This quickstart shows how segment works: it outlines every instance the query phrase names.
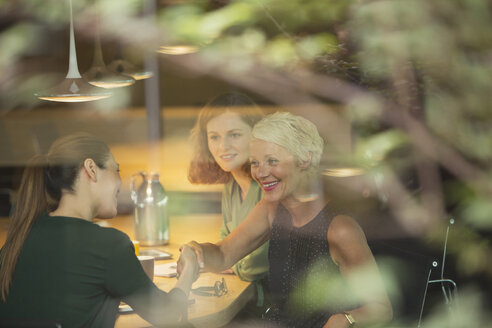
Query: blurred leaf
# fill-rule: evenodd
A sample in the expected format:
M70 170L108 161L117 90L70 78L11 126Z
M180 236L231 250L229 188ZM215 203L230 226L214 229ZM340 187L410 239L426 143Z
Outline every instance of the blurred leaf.
M408 139L405 133L398 130L389 130L382 132L363 139L358 142L355 152L358 158L368 163L374 163L383 160L388 153L408 143Z
M63 77L58 74L41 74L37 75L18 76L14 79L11 79L4 84L0 89L3 92L8 92L10 89L9 96L4 99L2 110L9 110L16 107L31 108L40 103L40 100L34 96L34 92L42 90L55 85L60 82Z
M468 275L483 271L488 265L488 262L490 258L486 241L482 240L481 241L475 240L477 241L466 243L461 243L461 249L458 255L458 261L459 269L464 272Z
M212 12L205 15L202 20L200 26L201 32L207 35L218 35L228 28L246 23L252 23L254 20L254 14L258 8L251 3L237 2L223 8Z
M159 15L158 22L162 29L163 30L171 34L167 36L179 42L188 41L195 41L198 39L198 35L197 31L199 26L199 21L203 13L203 9L194 5L175 5L177 6L172 6L161 11Z
M320 34L313 35L303 38L298 42L296 46L299 54L304 60L312 60L323 54L328 54L336 52L338 50L336 37L329 33L318 33Z
M21 2L23 9L27 14L32 15L41 21L46 22L52 24L56 24L65 23L69 21L69 8L68 1L52 0L23 0ZM85 7L87 1L73 1L73 7L74 17L76 17L76 14L79 8Z
M287 1L277 0L265 0L261 2L265 9L265 16L277 22L284 30L295 33L303 27L308 26L313 29L326 29L326 25L339 21L346 17L347 10L350 5L351 1L343 0L326 0L322 1L316 0L291 0Z
M110 19L114 19L119 21L124 20L135 15L139 13L141 8L141 0L120 0L116 1L108 0L98 0L95 4L101 16L105 20Z
M347 307L356 302L356 298L354 294L350 292L347 282L343 279L337 269L330 260L325 259L321 259L312 265L311 269L300 283L303 287L296 288L288 301L288 307L292 312L306 310L306 308L319 310L332 311L343 306ZM305 290L305 294L300 292Z
M360 96L358 97L354 97L350 102L347 107L347 109L344 113L353 124L358 125L362 125L367 124L379 120L379 116L381 115L383 109L381 104L377 101L376 97L364 96Z
M15 65L15 63L30 46L35 43L35 39L37 34L37 30L32 24L17 24L0 34L0 49L2 49L0 53L0 71L5 72L9 66Z
M232 27L241 25L246 23L250 24L255 21L254 14L259 7L247 2L235 2L215 11L207 12L200 6L187 4L174 6L164 10L159 19L161 26L166 30L172 33L171 37L179 41L193 41L197 42L209 40L218 36L226 30Z
M217 40L201 52L204 57L211 62L221 63L225 65L224 59L228 57L228 63L234 60L234 63L230 65L230 69L234 71L244 71L250 69L254 63L253 59L257 54L262 52L266 42L265 37L260 30L251 28L238 35L234 36L224 36Z
M476 198L470 200L464 207L462 215L465 221L477 228L483 229L492 230L492 200L489 198Z
M262 55L263 61L272 66L276 67L280 67L294 62L298 60L297 52L296 51L294 42L290 39L283 36L279 36L267 44Z

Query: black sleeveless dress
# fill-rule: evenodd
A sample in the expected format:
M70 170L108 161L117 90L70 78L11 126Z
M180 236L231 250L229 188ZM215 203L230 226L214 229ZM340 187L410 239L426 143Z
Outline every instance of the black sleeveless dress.
M338 267L330 257L327 233L332 218L341 213L328 205L323 208L313 220L301 227L294 227L289 212L280 204L273 222L270 238L269 259L270 264L269 275L269 283L272 300L274 305L267 315L272 326L289 327L322 327L331 315L356 307L354 299L340 273Z

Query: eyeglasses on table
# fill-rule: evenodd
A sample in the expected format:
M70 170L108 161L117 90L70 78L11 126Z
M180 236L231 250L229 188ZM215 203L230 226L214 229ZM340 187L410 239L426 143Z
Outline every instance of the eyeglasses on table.
M207 296L213 296L220 297L227 293L228 291L224 278L222 278L221 281L216 281L213 286L204 286L192 289L191 291L196 295Z

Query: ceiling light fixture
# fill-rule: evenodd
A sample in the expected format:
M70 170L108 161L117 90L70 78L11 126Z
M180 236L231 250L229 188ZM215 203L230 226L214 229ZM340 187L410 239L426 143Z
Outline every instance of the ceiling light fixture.
M108 65L108 69L119 74L127 75L131 77L136 80L141 80L149 78L154 75L152 71L145 71L139 70L131 63L123 58L121 46L117 46L117 53L114 60Z
M107 68L104 62L99 32L99 23L96 29L95 41L94 56L93 63L91 67L87 72L83 74L84 78L91 84L98 87L105 88L117 88L129 86L135 83L135 79L128 75L119 74L112 71Z
M360 169L361 168L349 167L341 167L339 168L330 168L324 169L322 174L327 176L336 177L347 177L358 176L364 174L364 170Z
M69 68L65 80L53 88L35 93L38 98L43 100L59 102L83 102L103 99L111 96L111 93L91 85L82 78L79 72L76 54L74 35L72 7L72 0L69 0L70 18L70 35L69 58Z
M200 49L200 47L194 45L188 44L175 44L177 45L162 46L156 51L163 54L174 55L181 55L192 54L198 52Z

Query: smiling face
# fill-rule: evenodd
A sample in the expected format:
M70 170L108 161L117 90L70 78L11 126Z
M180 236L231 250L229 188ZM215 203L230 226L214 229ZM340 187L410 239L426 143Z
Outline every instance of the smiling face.
M251 173L253 177L260 185L264 191L264 200L271 202L278 201L283 202L291 199L295 199L295 193L303 176L301 167L298 164L298 160L289 152L284 148L274 143L258 139L253 139L250 144L250 153Z
M214 159L221 168L223 170L227 172L240 172L242 167L249 160L249 140L251 131L251 127L241 120L240 116L236 113L226 111L226 112L210 120L206 127L207 132L208 148Z
M121 184L121 180L119 172L119 166L111 154L110 157L105 164L105 168L99 168L98 173L98 178L97 182L99 186L97 192L98 205L96 208L96 217L106 219L114 217L117 213L117 197Z

